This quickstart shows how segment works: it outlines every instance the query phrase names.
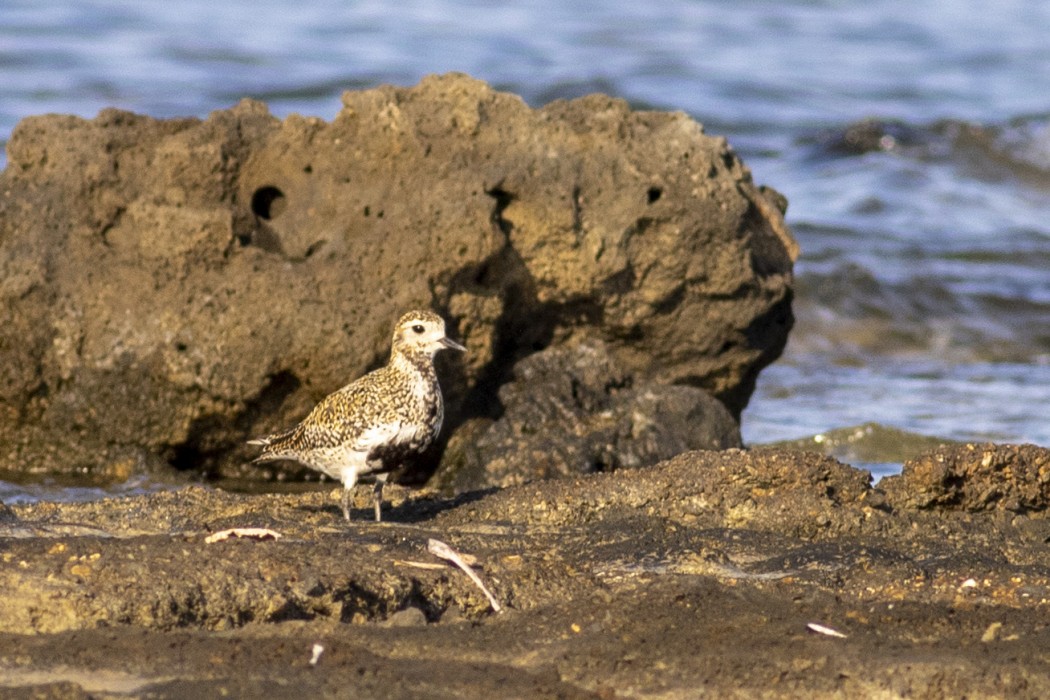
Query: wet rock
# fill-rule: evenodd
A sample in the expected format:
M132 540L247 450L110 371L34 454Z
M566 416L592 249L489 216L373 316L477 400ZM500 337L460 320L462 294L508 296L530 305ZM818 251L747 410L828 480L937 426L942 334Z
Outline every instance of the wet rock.
M393 627L404 627L421 626L427 624L427 620L425 612L418 608L414 607L408 607L393 614L383 622L385 625Z
M999 445L989 444L956 445L929 452L905 463L901 474L883 480L879 485L895 507L917 509L955 509L969 511L1004 510L1014 512L1045 511L1050 503L1050 449L1031 445Z
M858 462L900 464L929 450L942 447L948 442L941 438L919 434L872 422L828 430L811 437L767 443L758 449L765 447L819 452L848 463Z
M851 124L841 130L821 133L815 139L827 152L839 156L855 156L871 152L896 150L902 147L914 147L928 141L931 135L923 130L909 125L899 120L886 120L869 118Z
M584 338L601 338L618 364L636 380L699 387L716 396L736 417L746 405L759 371L781 353L791 324L792 264L798 249L783 221L784 198L752 183L750 173L727 145L682 113L632 111L624 101L597 95L535 109L464 75L431 76L412 88L383 87L344 94L342 110L332 122L293 115L281 121L250 99L207 118L162 120L107 109L92 120L53 115L26 119L13 130L0 187L0 464L19 471L118 473L130 460L230 476L269 473L246 465L245 438L295 423L323 396L384 361L392 322L407 308L428 306L444 314L470 354L438 365L448 400L449 431L465 416L493 417L495 391L516 361L537 350Z
M537 352L514 365L513 378L498 391L504 414L495 422L473 426L454 437L434 479L436 484L454 492L523 483L530 480L648 466L690 450L718 450L742 446L738 425L724 405L702 390L691 386L671 386L635 379L618 364L601 340L587 340Z

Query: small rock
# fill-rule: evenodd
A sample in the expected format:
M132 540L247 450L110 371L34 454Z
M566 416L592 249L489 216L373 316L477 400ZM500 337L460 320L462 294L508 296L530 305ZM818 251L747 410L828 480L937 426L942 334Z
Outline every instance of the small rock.
M418 608L411 606L396 612L385 620L382 624L388 627L406 627L423 626L427 624L427 618L424 612Z

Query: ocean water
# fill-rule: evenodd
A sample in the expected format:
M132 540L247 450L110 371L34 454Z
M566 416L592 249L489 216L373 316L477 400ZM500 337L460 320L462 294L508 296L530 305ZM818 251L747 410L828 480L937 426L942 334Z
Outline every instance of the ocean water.
M266 101L274 113L335 117L341 92L388 83L411 85L430 72L463 71L538 104L597 91L620 96L640 108L684 111L733 144L760 183L771 185L789 197L788 219L803 249L797 272L796 326L784 357L764 372L742 422L746 441L755 444L786 440L818 447L881 474L892 472L915 451L942 440L1050 443L1050 4L1042 0L965 0L666 0L656 3L539 0L510 4L475 1L228 0L224 2L139 0L1 0L0 5L0 141L22 117L51 111L90 117L113 105L154 116L205 115L249 95Z

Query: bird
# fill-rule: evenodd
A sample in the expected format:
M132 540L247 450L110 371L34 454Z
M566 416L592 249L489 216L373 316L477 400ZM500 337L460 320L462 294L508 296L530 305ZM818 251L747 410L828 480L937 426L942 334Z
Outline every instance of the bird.
M262 446L263 452L252 461L256 463L280 460L295 461L342 482L343 488L341 504L344 518L349 521L349 494L360 476L376 474L373 496L376 523L381 521L382 490L390 471L407 457L423 452L440 432L444 415L443 400L433 361L438 350L449 349L465 352L467 348L447 337L443 318L432 311L415 310L400 316L392 336L390 357L386 365L366 374L324 398L299 424L289 430L248 441L249 445Z

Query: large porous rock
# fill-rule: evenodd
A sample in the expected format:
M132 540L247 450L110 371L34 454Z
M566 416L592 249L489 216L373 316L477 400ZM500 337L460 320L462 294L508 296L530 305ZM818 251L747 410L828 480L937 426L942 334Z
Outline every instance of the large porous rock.
M635 380L613 359L604 343L595 339L553 347L529 356L514 365L513 380L503 385L498 394L505 411L497 421L465 426L451 441L434 480L437 485L454 492L517 484L536 479L648 466L690 450L721 450L741 446L740 427L723 404L702 389Z
M494 416L500 410L494 392L515 362L536 350L586 337L602 339L625 372L638 380L703 387L737 416L746 405L759 370L779 355L791 324L791 270L797 248L782 219L783 197L753 184L749 173L722 138L709 137L686 114L634 111L622 100L597 95L532 110L520 100L460 74L427 78L414 88L386 87L344 94L343 108L332 122L294 116L278 121L260 102L246 101L204 119L159 120L109 109L90 120L54 115L25 119L7 144L8 164L0 180L0 467L26 471L91 471L121 476L155 463L228 474L261 472L245 465L244 438L294 423L320 398L385 360L393 322L405 309L424 306L442 313L470 353L438 364L453 430L463 415Z

